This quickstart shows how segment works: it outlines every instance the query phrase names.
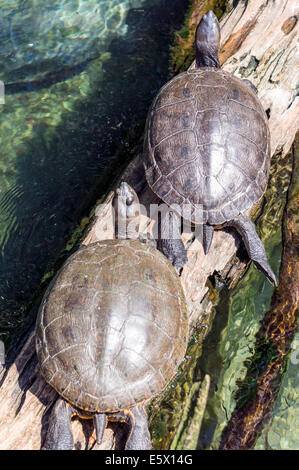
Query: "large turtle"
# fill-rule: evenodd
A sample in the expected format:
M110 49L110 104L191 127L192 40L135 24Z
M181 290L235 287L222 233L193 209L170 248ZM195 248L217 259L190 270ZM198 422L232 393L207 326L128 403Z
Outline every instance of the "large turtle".
M93 418L98 442L101 442L107 420L128 422L130 430L125 449L152 449L144 404L149 399L166 387L184 357L188 332L186 302L179 278L171 263L157 250L136 239L115 239L101 241L82 247L69 258L50 286L41 305L36 324L36 349L42 373L45 379L60 395L52 409L44 449L73 449L73 438L69 421L73 415ZM131 224L138 219L138 200L136 195L126 183L122 183L113 203L119 209L118 220L126 218Z
M218 58L220 39L220 29L216 16L210 11L202 17L197 29L195 37L196 47L196 67L176 76L160 90L151 107L148 117L145 136L144 161L147 182L155 194L173 209L178 224L180 219L176 214L186 216L183 211L186 204L190 209L188 220L195 224L203 224L203 244L205 253L208 253L215 227L234 226L241 235L250 257L272 282L276 283L276 278L268 263L264 247L255 230L254 225L248 217L248 211L261 199L267 184L270 161L270 138L266 115L256 94L257 90L250 81L240 79L221 69ZM186 253L181 239L164 239L160 236L158 248L165 254L178 270L187 262ZM202 211L197 210L200 204Z

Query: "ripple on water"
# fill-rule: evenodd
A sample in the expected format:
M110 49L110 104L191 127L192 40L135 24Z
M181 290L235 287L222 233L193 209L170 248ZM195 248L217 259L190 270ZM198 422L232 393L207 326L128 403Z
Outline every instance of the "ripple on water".
M0 32L2 54L0 56L0 79L7 83L23 80L28 81L42 77L45 73L56 72L60 68L70 67L95 57L102 53L107 47L112 39L117 36L124 36L127 32L126 17L129 9L158 4L158 0L53 0L49 1L39 0L30 1L17 0L13 2L7 1L1 3Z

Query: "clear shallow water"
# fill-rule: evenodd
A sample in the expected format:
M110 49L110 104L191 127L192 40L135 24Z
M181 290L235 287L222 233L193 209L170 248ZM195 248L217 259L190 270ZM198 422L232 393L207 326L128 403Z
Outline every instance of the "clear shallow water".
M57 71L99 56L109 45L112 38L124 36L128 31L126 20L129 10L133 8L148 7L159 3L155 0L53 0L49 1L39 0L5 0L0 2L1 13L0 22L0 36L2 53L0 59L0 79L7 83L16 82L21 80L30 81L41 77L47 73Z
M203 354L199 362L199 369L201 374L208 373L211 377L211 385L208 402L204 415L199 441L199 449L219 449L222 434L236 405L236 394L239 390L239 385L245 379L248 367L248 363L254 354L256 341L255 337L265 314L270 307L271 296L273 292L273 287L264 276L251 266L250 270L240 282L233 294L224 293L221 301L216 310L216 316L211 332L203 346ZM271 266L275 267L276 274L280 263L281 241L278 233L269 252L272 260ZM245 394L249 393L249 384L244 390Z
M254 449L257 450L299 450L299 438L298 434L299 424L299 348L299 333L297 333L292 344L293 353L290 357L285 375L282 381L281 387L273 409L273 415L264 428L260 436L257 440Z
M100 48L96 49L97 57L86 63L79 63L76 50L67 56L75 56L72 69L52 71L52 63L43 60L53 49L52 42L44 38L36 17L36 30L26 22L38 5L42 15L51 10L49 20L53 25L54 3L33 1L23 2L8 0L0 2L0 6L13 18L22 19L24 28L19 29L18 42L28 44L28 35L22 32L26 25L39 34L41 48L37 54L25 59L35 63L35 72L32 68L24 76L24 82L19 80L6 86L6 103L0 107L0 338L9 345L23 326L26 305L38 287L43 276L52 266L73 230L90 208L96 199L101 197L107 188L107 180L111 180L121 170L120 155L125 159L136 143L136 134L140 138L149 105L156 92L169 78L168 62L170 45L173 40L173 31L181 27L189 2L179 0L91 1L59 2L63 7L68 3L67 9L61 8L59 14L66 16L72 5L72 14L68 18L70 22L76 18L77 8L85 6L87 16L93 15L96 2L100 10L108 5L115 7L121 3L125 13L121 27L114 25ZM1 46L0 51L1 61L9 60L6 67L13 67L11 51ZM63 37L58 35L58 53L70 52L63 42ZM105 171L115 158L119 157L107 178ZM93 21L90 25L90 37L96 34L96 26ZM71 34L78 47L79 29ZM35 75L41 63L42 78ZM80 42L84 53L90 49ZM88 24L87 19L84 23L84 35ZM84 55L79 60L86 60L89 56ZM19 14L22 3L23 16Z

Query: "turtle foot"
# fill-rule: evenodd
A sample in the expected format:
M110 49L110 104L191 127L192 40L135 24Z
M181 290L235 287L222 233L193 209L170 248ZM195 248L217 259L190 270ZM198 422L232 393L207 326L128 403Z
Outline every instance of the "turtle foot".
M263 272L272 283L277 287L277 282L276 277L269 264L265 250L262 242L256 232L255 227L252 221L244 214L240 214L238 218L231 221L227 224L235 227L242 237L249 256L255 264L259 270Z
M157 246L158 250L164 254L172 264L176 270L179 276L183 267L187 262L187 255L186 250L183 243L181 239L175 240L161 240L161 239L157 241Z
M129 423L130 428L130 432L125 446L125 450L152 450L151 439L148 427L147 415L144 408L142 404L133 407L129 410L127 410L127 415Z
M71 417L76 411L71 405L61 398L59 397L53 407L50 416L49 422L49 426L47 432L46 439L43 446L41 450L72 450L74 443L71 427L70 420L71 422Z

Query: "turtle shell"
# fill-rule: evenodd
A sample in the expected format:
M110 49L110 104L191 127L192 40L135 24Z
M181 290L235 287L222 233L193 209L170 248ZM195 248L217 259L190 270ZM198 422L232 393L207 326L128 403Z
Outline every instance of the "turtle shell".
M255 92L243 81L220 69L207 67L190 70L175 77L161 89L154 101L148 115L144 152L146 177L151 188L162 200L186 218L195 223L221 224L232 219L250 207L261 198L267 184L270 161L270 140L267 117ZM185 203L191 210L183 214Z
M50 286L41 305L36 325L36 348L42 374L47 382L70 403L87 411L117 411L131 406L150 397L164 389L174 375L185 354L188 330L186 302L179 278L171 264L160 252L136 240L105 240L81 248L70 257Z

